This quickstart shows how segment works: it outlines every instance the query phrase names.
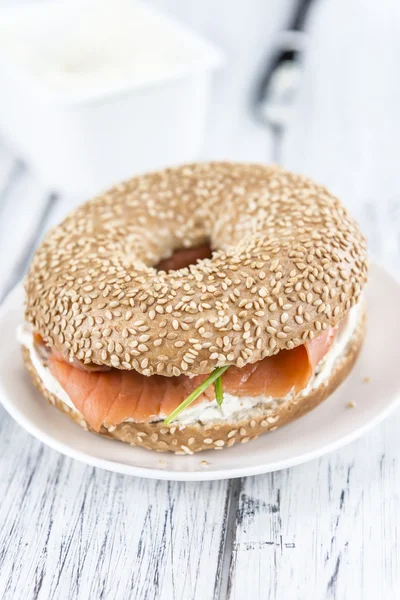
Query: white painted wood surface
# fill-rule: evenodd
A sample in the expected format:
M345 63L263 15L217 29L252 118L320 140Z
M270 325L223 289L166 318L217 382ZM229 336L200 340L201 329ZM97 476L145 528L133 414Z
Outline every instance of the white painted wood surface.
M273 474L229 482L194 484L157 482L128 478L83 466L48 449L25 433L0 408L0 595L7 600L98 598L192 600L257 598L276 600L328 599L385 600L399 598L400 570L400 530L399 413L360 440L334 454L302 466ZM378 5L370 0L321 0L310 21L310 37L301 86L283 144L282 161L286 166L312 175L340 194L358 217L369 238L372 255L388 266L397 270L400 257L400 174L397 149L400 130L400 83L397 76L400 38L400 10L397 0L385 0ZM253 121L248 111L250 88L276 31L284 25L292 0L206 1L152 0L154 4L172 12L222 46L227 51L228 67L217 79L203 157L269 161L273 153L274 136ZM58 221L79 199L51 197L11 153L0 146L0 300L24 272L34 247L48 226Z

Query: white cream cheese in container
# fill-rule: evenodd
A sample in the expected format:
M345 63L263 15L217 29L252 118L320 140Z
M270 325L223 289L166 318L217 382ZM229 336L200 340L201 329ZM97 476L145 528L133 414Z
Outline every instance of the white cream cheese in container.
M200 151L213 70L222 64L220 51L172 19L140 3L126 0L61 0L57 2L43 2L0 9L0 131L50 188L84 196L92 195L137 173L173 164L198 159Z

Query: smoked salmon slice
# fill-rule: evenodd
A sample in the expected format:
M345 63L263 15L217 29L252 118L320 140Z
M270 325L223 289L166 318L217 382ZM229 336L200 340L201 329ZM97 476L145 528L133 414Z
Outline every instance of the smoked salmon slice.
M313 374L317 366L322 359L325 355L331 346L335 338L336 332L342 328L345 324L345 322L342 322L338 329L334 328L329 328L322 334L310 341L305 344L304 347L307 353L312 373Z
M233 386L230 381L231 375L229 368L222 378L224 388L239 396L252 396L265 395L277 398L281 398L285 396L294 388L296 393L306 386L312 374L306 352L304 347L300 346L290 351L282 351L278 354L265 359L259 363L252 365L253 369L248 369L250 372L248 378L238 385ZM236 367L232 367L232 370L243 371ZM247 370L245 366L243 370Z
M265 395L277 398L285 397L293 389L297 393L306 387L314 373L318 364L326 354L331 346L335 337L336 329L330 328L319 336L291 350L283 350L278 353L259 362L242 368L232 367L228 369L222 377L224 389L239 396L252 396Z
M121 386L117 395L114 394L108 399L109 407L104 419L104 422L111 424L118 424L130 418L133 418L141 395L141 381L142 377L139 373L131 372L129 377L124 376L124 372L121 371Z
M79 369L55 356L50 355L48 361L50 371L59 382L75 406L94 430L99 431L103 424L116 425L128 419L139 423L166 417L208 376L202 375L191 378L182 375L170 378L157 375L146 377L134 371L125 371L114 369L104 372L86 371ZM262 395L280 398L285 396L292 390L297 393L306 387L318 364L328 351L335 337L336 329L328 329L319 336L291 350L282 350L277 354L241 368L232 366L222 375L224 391L235 395L256 397ZM214 399L214 390L212 384L195 402Z
M106 372L86 372L56 357L50 355L48 364L51 372L67 393L73 404L95 430L99 430L110 408L110 399L118 397L123 378L123 372L113 369Z
M133 419L137 422L146 422L155 417L157 418L159 414L161 403L161 398L163 390L163 383L158 381L158 376L155 380L153 377L143 377L141 392L136 408L133 415Z

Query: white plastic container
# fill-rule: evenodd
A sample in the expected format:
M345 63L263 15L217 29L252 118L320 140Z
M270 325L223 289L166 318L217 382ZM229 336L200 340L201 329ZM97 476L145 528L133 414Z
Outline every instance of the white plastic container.
M68 0L5 8L0 11L0 133L33 169L46 186L62 193L90 196L136 173L197 159L201 149L211 82L212 71L222 64L221 52L173 20L152 10L140 3L133 3L122 0L85 0Z

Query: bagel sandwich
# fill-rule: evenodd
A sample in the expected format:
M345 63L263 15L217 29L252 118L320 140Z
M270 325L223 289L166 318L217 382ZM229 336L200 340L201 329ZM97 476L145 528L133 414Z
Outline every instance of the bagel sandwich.
M78 208L47 235L34 257L25 282L25 320L18 330L25 365L34 384L48 401L83 427L99 434L153 450L189 454L207 449L220 449L249 441L300 417L328 397L350 372L363 343L366 319L363 292L368 270L366 243L358 227L339 201L323 187L275 166L227 163L197 163L135 177Z

